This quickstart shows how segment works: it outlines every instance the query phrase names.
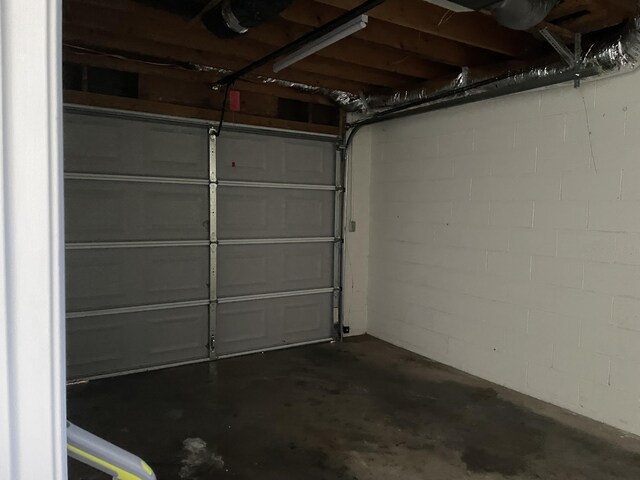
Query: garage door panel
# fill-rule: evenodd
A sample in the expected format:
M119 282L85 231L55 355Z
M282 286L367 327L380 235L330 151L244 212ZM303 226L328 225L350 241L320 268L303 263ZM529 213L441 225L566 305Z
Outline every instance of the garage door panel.
M333 298L332 294L292 297L282 305L283 328L283 337L287 343L298 343L320 338L327 338L331 336L331 324L327 320L331 315L333 304Z
M68 311L97 308L102 308L106 305L126 305L128 285L125 281L128 276L126 263L119 259L103 254L103 251L66 251L66 306Z
M219 297L242 295L256 292L265 293L274 287L270 287L273 266L267 252L260 248L252 249L246 249L239 246L218 246L217 291Z
M327 195L326 192L322 195L309 196L306 198L298 192L294 192L284 196L284 227L303 231L307 230L312 231L321 231L329 233L326 229L326 224L327 220L333 220L327 216L333 211L327 207L332 207L333 195Z
M209 138L207 130L202 127L189 127L146 123L142 140L145 147L143 153L143 173L152 175L186 177L207 179L209 175Z
M148 286L146 290L151 293L171 301L184 298L193 299L201 299L206 298L208 294L207 290L209 279L209 260L204 248L199 248L189 252L185 252L180 248L172 251L164 252L159 256L154 255L147 261L143 273L145 282Z
M77 318L67 319L66 325L67 341L67 374L70 379L79 375L118 370L125 364L127 346L126 341L127 337L126 326L122 318L114 316L105 317Z
M207 299L209 294L209 250L207 246L199 247L114 248L68 250L66 278L67 294L67 309L71 312L150 304Z
M217 146L218 168L217 174L219 179L226 180L333 185L335 178L335 148L332 142L253 134L230 132L222 135L218 140Z
M219 239L236 237L241 238L243 232L252 231L259 237L260 232L270 232L269 222L273 208L269 203L269 199L260 191L256 189L240 189L232 187L217 187L217 234ZM272 226L270 230L276 230Z
M64 156L65 170L83 172L104 172L117 169L118 165L126 163L126 159L123 159L123 152L129 142L127 129L110 119L79 114L66 113L64 117Z
M251 180L260 181L275 180L279 169L278 160L270 160L277 157L270 152L273 142L269 137L265 136L228 132L224 132L217 140L216 146L217 168L217 175L219 179L232 180Z
M331 338L331 324L329 320L332 314L332 294L318 294L293 297L276 298L233 303L220 304L217 308L216 351L220 356L322 339Z
M218 187L218 239L243 238L331 237L334 233L334 192L330 191L284 189L274 188L226 187Z
M122 213L127 211L127 204L122 183L106 184L108 183L65 180L65 230L66 242L98 238L107 238L114 235L114 232L121 232L121 235L126 235L128 222L126 216Z
M314 142L307 140L284 139L283 152L284 165L283 170L287 179L294 183L307 183L316 184L333 185L335 181L335 149L333 144L325 142Z
M95 116L77 113L66 113L65 118L65 140L64 144L65 168L67 172L161 176L208 179L209 158L208 151L208 134L205 128L198 126L188 126L169 123L154 123L142 120Z
M302 134L229 128L215 141L216 171L210 173L209 132L204 125L93 112L72 108L65 112L65 211L69 378L108 374L326 339L332 336L334 274L336 174L335 144L331 140ZM211 353L208 345L211 332L215 332L215 350ZM210 177L220 180L216 187L210 186ZM218 285L209 286L212 277Z
M130 371L135 369L209 358L210 245L209 156L209 135L206 126L67 109L64 116L66 284L68 371L71 378ZM192 302L203 306L176 306L181 302Z
M170 187L188 187L186 188L150 188L142 193L142 215L146 217L149 229L143 233L151 238L169 239L198 238L206 239L209 231L209 211L208 196L204 192L207 187L176 185Z
M208 337L208 306L200 306L145 312L117 314L80 318L71 318L67 320L67 333L68 337L67 358L68 378L76 378L91 375L96 375L201 359L207 357L208 347L205 341Z
M256 301L233 304L233 306L228 306L222 305L218 307L216 335L228 344L243 345L242 349L246 349L258 348L272 343L278 340L276 330L270 329L269 320L270 315L269 308L261 302ZM224 353L224 349L217 345L217 351L219 354Z
M204 185L186 185L68 179L65 183L65 233L67 242L97 242L114 241L207 239L209 235L209 220L208 187Z
M230 245L218 246L218 276L217 291L219 297L224 297L332 287L333 278L333 243L313 243L307 244Z
M208 355L208 335L209 329L208 314L208 306L163 310L161 315L151 315L147 312L145 324L145 330L148 340L140 343L146 345L146 350L144 357L156 364L167 363L205 357Z

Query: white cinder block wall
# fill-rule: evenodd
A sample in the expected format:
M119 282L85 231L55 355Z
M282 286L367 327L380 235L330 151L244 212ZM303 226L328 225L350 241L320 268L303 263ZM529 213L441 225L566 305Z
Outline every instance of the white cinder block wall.
M517 95L381 124L371 128L370 215L365 197L357 200L362 209L352 214L359 221L368 214L371 220L368 271L368 333L446 364L640 435L640 87L640 72L585 84L579 91L569 86ZM354 282L365 285L362 277Z
M345 324L349 326L351 336L365 334L367 327L368 260L370 238L369 233L370 213L369 208L370 200L369 196L371 180L372 130L367 128L362 130L354 139L350 152L351 157L346 177L348 195L345 198L345 216L347 223L355 222L355 230L351 231L347 228L345 235L345 254L344 263L345 275L344 280Z

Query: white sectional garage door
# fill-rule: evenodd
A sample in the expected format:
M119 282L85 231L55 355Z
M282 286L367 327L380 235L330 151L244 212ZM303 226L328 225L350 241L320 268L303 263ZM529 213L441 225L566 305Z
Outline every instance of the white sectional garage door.
M334 333L339 285L339 209L335 147L332 139L232 128L217 139L210 135L206 125L70 109L65 112L65 217L66 249L67 349L68 378L80 378L176 364L329 339Z
M76 378L209 358L209 154L207 129L201 126L74 112L66 112L64 125L67 335L68 377Z
M215 348L218 355L222 356L331 338L333 334L334 296L339 279L337 238L340 230L336 182L336 154L335 141L294 137L281 134L254 134L233 131L222 134L217 143L217 304Z

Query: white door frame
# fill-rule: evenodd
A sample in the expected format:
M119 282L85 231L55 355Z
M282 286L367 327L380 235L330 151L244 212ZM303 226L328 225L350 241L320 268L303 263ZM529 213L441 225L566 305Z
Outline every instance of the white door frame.
M0 158L2 167L0 171L0 327L0 480L66 480L64 300L64 281L61 130L61 0L0 0Z

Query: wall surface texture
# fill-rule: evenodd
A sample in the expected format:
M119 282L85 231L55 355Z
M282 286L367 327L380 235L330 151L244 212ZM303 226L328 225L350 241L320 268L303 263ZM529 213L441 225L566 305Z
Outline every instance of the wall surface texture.
M369 278L354 281L367 288L368 310L364 310L370 334L430 358L640 435L640 88L640 72L584 84L582 88L562 87L517 95L381 124L371 128L371 172L359 158L353 164L370 176L370 205L365 193L356 203L355 217L370 216L369 264L358 271ZM368 153L361 145L354 155ZM351 242L351 252L361 247Z
M351 336L366 334L367 320L368 262L370 237L369 223L370 224L369 198L371 178L372 128L365 128L355 137L349 153L346 180L347 192L345 200L345 215L347 226L345 234L344 282L345 324L349 326ZM354 221L354 231L350 231L348 225Z

